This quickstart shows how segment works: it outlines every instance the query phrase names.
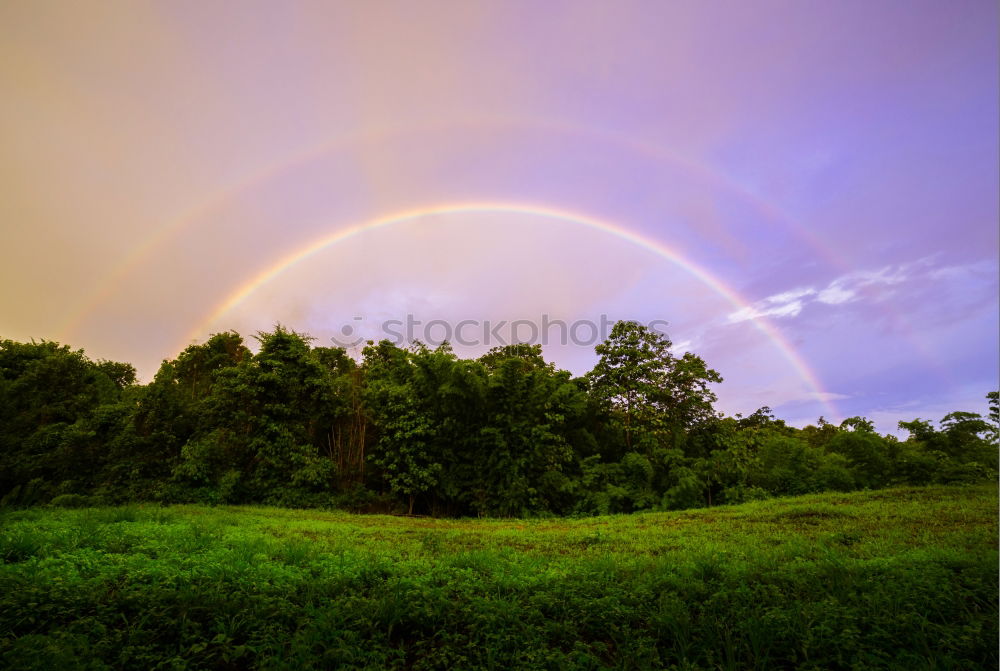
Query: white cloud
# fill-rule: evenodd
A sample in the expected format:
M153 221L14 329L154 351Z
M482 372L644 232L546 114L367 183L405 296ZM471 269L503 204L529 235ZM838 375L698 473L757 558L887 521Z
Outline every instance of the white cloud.
M847 302L855 299L857 295L855 291L847 289L837 285L831 285L819 292L817 296L817 301L830 305L835 305Z
M840 393L824 391L815 391L813 392L808 392L807 397L813 400L824 401L829 401L842 400L850 398L850 395Z
M805 299L815 294L815 290L810 288L801 288L788 291L768 297L750 306L745 307L729 315L728 319L730 323L735 323L769 316L778 317L794 317L801 312L805 304Z
M946 266L934 269L927 275L932 279L941 280L954 279L959 280L971 277L984 276L995 279L997 267L994 259L984 261L976 262L964 265L952 266Z
M757 308L749 306L730 314L728 317L729 323L737 323L743 321L756 319L769 316L782 317L796 316L801 312L803 305L801 301L796 300L786 304L765 308Z
M682 356L686 352L691 351L693 342L693 341L689 339L677 343L673 343L670 348L671 352L674 356Z
M811 288L800 288L774 295L764 300L778 304L791 302L801 298L813 295L817 292Z
M919 274L914 271L929 264L929 259L922 259L912 263L895 266L888 266L875 270L857 271L843 275L832 280L824 288L801 287L779 293L765 298L728 315L728 322L733 323L764 317L794 317L799 315L807 305L817 302L827 305L838 305L859 300L864 297L870 300L880 300L888 296L888 288L901 284ZM948 269L931 270L932 275Z

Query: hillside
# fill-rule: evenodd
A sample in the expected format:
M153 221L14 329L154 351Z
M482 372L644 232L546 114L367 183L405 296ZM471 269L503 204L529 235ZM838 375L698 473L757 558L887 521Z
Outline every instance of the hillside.
M692 511L574 519L441 520L251 507L125 507L70 510L45 508L3 512L0 521L0 653L3 667L15 669L196 668L604 669L857 668L995 668L997 663L997 488L933 487L804 496Z

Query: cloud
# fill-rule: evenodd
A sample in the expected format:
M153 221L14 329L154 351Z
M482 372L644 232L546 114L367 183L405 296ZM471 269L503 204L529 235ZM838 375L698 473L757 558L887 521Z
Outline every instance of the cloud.
M896 267L888 266L875 271L860 271L842 276L834 280L826 287L817 292L817 301L829 305L837 305L860 299L862 291L876 287L889 287L902 283L909 277L912 266L924 263L918 261L917 264L908 264Z
M855 291L838 286L830 286L819 292L817 296L817 300L822 303L830 305L835 305L851 301L855 299L857 295Z
M745 307L729 315L728 322L733 323L770 316L777 317L793 317L798 315L810 298L816 294L816 290L809 288L788 291L768 297L750 306Z
M958 271L947 268L927 269L931 262L928 257L911 263L849 273L836 278L823 287L801 287L770 296L728 315L729 324L764 317L796 317L810 304L818 302L827 305L839 305L867 298L871 300L883 300L892 294L891 288L918 277L939 277L956 275Z
M989 279L995 279L996 275L997 266L995 258L962 265L945 266L933 269L928 273L928 277L935 280L964 280L968 278L978 278L984 276Z
M691 339L687 339L680 342L674 343L671 345L670 350L673 355L679 357L692 350L693 341Z
M849 395L840 393L824 391L818 391L814 392L808 392L807 397L812 400L825 401L844 400L852 397Z

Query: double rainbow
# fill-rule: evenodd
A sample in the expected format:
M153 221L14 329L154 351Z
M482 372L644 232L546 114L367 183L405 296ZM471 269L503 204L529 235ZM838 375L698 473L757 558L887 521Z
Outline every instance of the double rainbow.
M606 233L647 250L668 261L700 281L738 310L747 308L749 304L732 289L699 265L683 257L668 246L611 223L578 214L537 206L494 203L469 203L440 205L404 211L344 228L320 238L289 254L259 272L234 290L192 329L177 349L185 347L192 341L202 338L211 326L244 301L259 288L295 265L337 244L371 231L410 221L416 218L437 215L494 213L531 216L570 223ZM839 416L822 387L816 375L777 329L764 318L758 317L752 320L753 325L772 342L824 406L831 417Z

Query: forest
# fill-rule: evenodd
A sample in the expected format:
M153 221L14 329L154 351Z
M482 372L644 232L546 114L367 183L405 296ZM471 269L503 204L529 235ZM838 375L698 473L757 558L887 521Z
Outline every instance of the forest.
M256 354L238 332L221 332L165 361L149 384L138 384L132 364L88 358L83 351L53 342L0 341L0 503L3 507L116 505L131 502L245 504L458 517L569 516L676 510L748 502L777 496L873 489L904 485L973 484L997 478L998 392L989 392L990 416L955 411L935 423L920 418L898 425L910 435L904 440L877 433L871 421L861 417L794 428L763 407L749 415L725 416L715 410L712 386L723 378L695 353L674 354L669 338L632 321L620 321L596 350L597 364L580 378L544 360L540 345L518 344L495 348L475 360L459 358L446 343L432 348L417 342L403 348L387 340L367 343L357 361L343 348L315 346L312 338L282 326L256 334Z

